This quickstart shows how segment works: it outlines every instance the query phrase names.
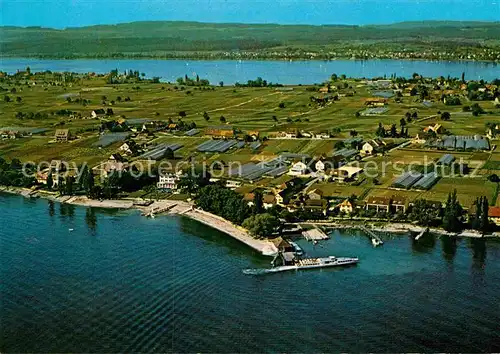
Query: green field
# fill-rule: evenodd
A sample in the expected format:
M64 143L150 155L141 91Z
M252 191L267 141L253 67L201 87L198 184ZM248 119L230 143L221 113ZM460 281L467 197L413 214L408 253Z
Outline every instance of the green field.
M94 166L107 159L111 153L116 152L120 141L102 149L92 146L98 139L98 129L103 121L114 121L124 118L126 122L138 118L164 122L179 122L181 110L186 114L181 120L186 123L195 123L201 133L189 138L182 132L156 132L153 136L139 135L137 142L153 145L161 143L178 143L184 146L174 154L179 160L191 158L209 164L215 161L249 163L269 160L284 152L308 154L312 156L331 156L336 142L350 138L352 129L363 139L373 139L379 123L388 126L399 123L406 112L417 112L418 118L407 124L410 136L414 136L427 126L439 123L451 134L485 134L485 123L500 122L500 109L488 101L479 103L487 113L476 117L462 111L462 106L472 104L466 101L460 106L445 106L439 99L439 92L431 95L432 107L425 106L415 96L401 97L398 103L394 98L388 99L387 112L374 116L356 116L356 112L365 109L364 99L371 97L374 89L359 80L346 79L331 83L336 86L332 91L340 95L340 99L321 106L311 101L311 97L325 97L318 91L321 86L291 86L291 91L265 87L258 88L242 87L186 87L179 85L146 81L126 84L106 84L106 77L90 77L82 75L72 82L54 84L55 78L49 74L25 80L20 79L0 81L5 94L11 101L0 100L0 127L45 128L46 132L28 137L0 140L1 157L36 162L62 159L80 164L84 162ZM319 183L313 188L320 188L328 197L339 197L400 194L411 200L420 197L444 201L449 191L457 187L463 205L470 204L477 196L485 195L492 200L496 197L494 185L485 179L492 173L500 174L500 152L453 152L454 156L468 165L473 171L473 176L454 179L442 179L429 192L397 191L390 187L396 176L412 167L418 169L439 159L445 152L425 149L420 145L412 144L406 147L360 161L360 166L366 170L359 185ZM218 154L197 152L196 147L211 138L204 135L203 129L215 125L232 126L243 133L258 130L261 137L269 137L256 152L247 147ZM291 130L316 133L329 131L334 137L323 140L316 140L309 138L287 139L274 139L275 133ZM60 128L68 128L78 138L68 143L53 143L54 131ZM114 115L98 119L87 119L93 109L112 108ZM263 179L253 185L266 187L275 186L287 180L286 176L276 179ZM439 117L439 111L451 111L451 121L442 121ZM72 111L75 117L61 116L53 113L62 109ZM87 106L75 102L76 98L88 101ZM389 139L385 141L403 142L408 139ZM26 118L27 113L40 114L31 118ZM210 116L208 122L204 117L204 111ZM493 140L490 145L498 145L499 140ZM25 114L22 120L18 112Z

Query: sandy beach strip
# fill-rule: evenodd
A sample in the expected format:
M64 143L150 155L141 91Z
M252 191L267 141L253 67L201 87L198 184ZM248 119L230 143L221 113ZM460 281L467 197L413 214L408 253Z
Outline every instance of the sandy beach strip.
M272 256L276 254L278 250L276 248L274 244L269 241L257 239L251 236L246 229L233 224L230 222L218 216L199 209L193 209L186 212L183 215L225 233L242 242L266 256Z

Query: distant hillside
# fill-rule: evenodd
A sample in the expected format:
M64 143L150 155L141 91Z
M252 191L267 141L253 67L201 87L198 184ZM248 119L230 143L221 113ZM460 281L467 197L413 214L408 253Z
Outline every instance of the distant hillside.
M283 47L304 48L327 46L341 46L347 48L354 46L369 46L375 43L386 43L394 50L436 44L438 46L451 44L471 47L484 45L498 46L500 37L500 22L447 22L439 21L398 23L389 25L352 26L336 25L313 26L309 25L243 24L220 24L189 22L155 22L137 22L112 25L103 25L75 28L68 28L63 30L35 27L0 27L0 51L3 56L52 56L56 57L133 55L154 56L161 53L174 52L192 52L237 51L241 50L260 51Z

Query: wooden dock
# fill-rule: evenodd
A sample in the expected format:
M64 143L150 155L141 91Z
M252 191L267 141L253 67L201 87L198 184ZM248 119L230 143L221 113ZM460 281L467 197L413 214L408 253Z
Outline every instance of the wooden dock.
M371 230L364 226L359 226L359 229L367 234L370 238L374 247L376 247L380 245L383 245L383 241L381 240L379 236L378 236Z
M149 212L145 211L142 215L148 217L154 217L154 215L168 212L177 206L177 204L174 204L163 207L152 207L150 211Z
M316 241L329 239L329 236L322 230L318 228L313 228L315 229L306 230L302 231L302 234L307 241Z

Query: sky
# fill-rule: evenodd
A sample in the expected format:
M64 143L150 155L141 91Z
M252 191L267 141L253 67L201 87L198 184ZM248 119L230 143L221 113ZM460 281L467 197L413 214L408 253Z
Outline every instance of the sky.
M500 0L283 0L0 0L0 25L29 26L38 26L58 28L77 27L99 24L112 24L137 21L162 20L175 20L209 22L267 23L294 24L382 24L406 21L439 20L467 20L500 21Z

